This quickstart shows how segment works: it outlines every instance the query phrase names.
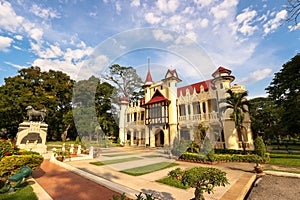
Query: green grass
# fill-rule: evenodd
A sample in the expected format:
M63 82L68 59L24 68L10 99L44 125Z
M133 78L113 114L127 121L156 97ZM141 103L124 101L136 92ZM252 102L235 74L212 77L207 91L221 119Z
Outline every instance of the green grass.
M190 187L188 185L184 185L181 181L176 179L177 178L171 177L167 177L163 178L155 181L161 183L174 187L182 189L186 189Z
M289 166L300 167L300 154L296 154L280 153L271 153L270 156L270 162L267 163L269 164L276 165Z
M286 151L286 147L283 143L281 146L280 144L278 149L278 146L279 145L273 144L271 145L269 145L267 146L273 150L282 150ZM300 150L300 145L296 144L288 144L288 149L292 151L295 150Z
M153 155L147 155L141 157L150 158L163 157L162 155L155 154Z
M130 155L134 155L134 153L123 153L119 154L105 154L101 156L112 157L117 157Z
M157 163L140 167L133 168L121 171L121 172L125 173L129 175L136 176L138 176L150 173L152 172L161 170L167 168L179 165L177 163L161 162L162 163Z
M300 174L300 171L290 170L285 170L271 169L267 168L267 169L264 170L267 171L272 171L285 172L291 173Z
M128 158L119 159L109 160L104 161L90 162L90 164L91 164L99 166L104 165L114 164L119 163L131 161L143 159L143 158L134 157L130 157Z
M3 200L38 200L38 198L34 192L33 191L32 187L26 182L25 182L23 183L22 183L19 189L12 193L5 193L1 194L0 192L0 199Z

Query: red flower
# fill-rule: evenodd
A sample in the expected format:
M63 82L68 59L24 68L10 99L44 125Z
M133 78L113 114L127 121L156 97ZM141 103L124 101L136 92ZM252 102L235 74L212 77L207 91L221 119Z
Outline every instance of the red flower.
M9 152L6 152L5 155L8 156L12 153Z
M19 147L16 145L15 144L14 149L17 149Z
M12 140L12 143L16 143L16 140Z

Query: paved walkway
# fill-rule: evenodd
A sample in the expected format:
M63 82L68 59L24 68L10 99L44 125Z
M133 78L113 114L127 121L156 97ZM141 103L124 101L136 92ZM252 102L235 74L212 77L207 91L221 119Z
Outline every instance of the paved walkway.
M38 170L33 173L33 177L38 184L49 194L52 199L57 200L72 200L76 199L81 200L112 199L113 195L118 193L105 187L95 183L85 178L70 171L55 164L50 162L49 159L45 159L41 166L39 170ZM45 200L50 197L45 196L39 199L41 200Z
M104 200L112 199L112 195L117 193L121 194L125 192L127 197L135 199L135 194L139 194L140 192L152 194L160 199L173 200L171 199L180 200L191 199L194 195L194 189L190 188L186 190L176 188L154 181L167 175L169 171L178 167L185 169L196 166L215 167L220 169L226 171L230 184L225 187L216 187L213 194L205 194L206 200L215 200L220 199L224 200L243 199L256 178L256 174L250 172L253 168L254 164L244 163L223 163L212 166L185 162L181 162L175 161L180 165L137 177L128 175L120 172L122 170L139 166L165 161L170 162L175 162L167 157L158 156L156 157L152 154L160 153L147 150L135 151L134 154L128 154L128 152L104 152L98 159L85 159L81 160L71 159L71 161L60 162L53 159L50 161L46 158L39 171L34 172L33 176L35 180L49 195L49 199L60 200L78 199L79 200L97 199ZM90 162L102 160L113 160L127 157L138 157L143 159L108 165L99 166L91 165ZM41 200L47 199L45 196ZM115 153L115 156L111 155ZM125 155L120 155L122 153Z

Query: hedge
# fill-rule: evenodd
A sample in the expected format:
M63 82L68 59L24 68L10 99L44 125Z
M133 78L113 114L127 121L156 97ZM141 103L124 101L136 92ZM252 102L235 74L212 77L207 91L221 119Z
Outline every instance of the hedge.
M264 163L268 161L269 160L269 156L267 153L265 158L263 158L255 154L248 154L244 155L240 154L216 154L208 156L202 155L201 154L185 152L185 153L180 156L179 159L180 160L184 160L196 162L213 162L217 161L222 162L240 162L259 163Z
M16 155L6 156L1 159L0 166L0 177L8 177L18 172L21 168L21 167L26 166L30 167L33 171L39 168L39 167L43 161L43 156L38 154L31 154L27 155Z

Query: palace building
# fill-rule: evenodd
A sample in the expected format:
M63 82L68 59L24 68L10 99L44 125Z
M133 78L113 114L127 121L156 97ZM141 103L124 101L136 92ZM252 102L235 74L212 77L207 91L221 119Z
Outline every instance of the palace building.
M148 71L143 88L145 92L144 98L138 102L130 102L125 97L120 100L120 108L119 137L122 144L133 146L146 146L155 147L172 146L173 142L176 137L181 139L194 141L195 135L199 133L199 129L205 129L205 135L201 134L202 139L207 136L215 146L215 148L242 149L242 140L235 127L234 121L230 117L231 112L228 108L224 113L219 113L219 106L225 106L219 103L221 98L225 98L226 92L229 88L234 92L241 92L246 91L245 86L235 85L231 85L235 78L231 75L231 71L223 67L219 67L212 75L212 79L206 80L182 87L177 87L177 83L181 82L180 78L175 70L167 70L165 77L161 81L153 82L149 66ZM253 149L253 143L250 118L249 114L245 113L242 129L243 138L247 149Z

